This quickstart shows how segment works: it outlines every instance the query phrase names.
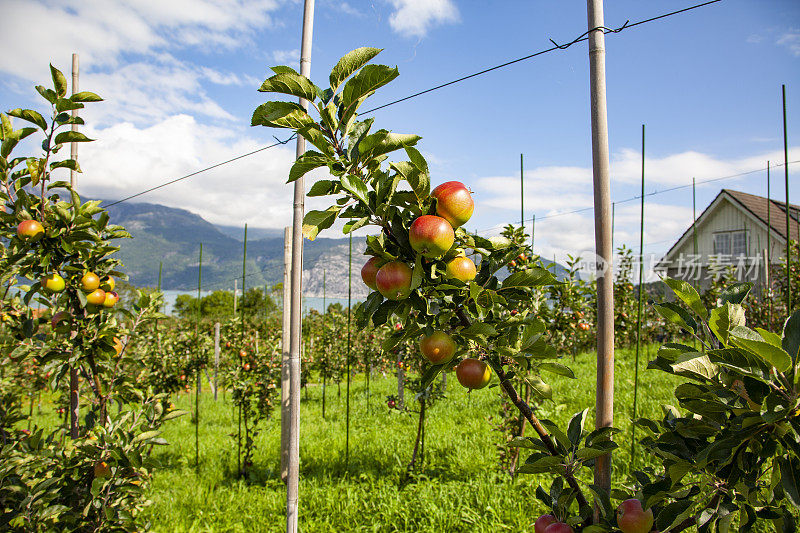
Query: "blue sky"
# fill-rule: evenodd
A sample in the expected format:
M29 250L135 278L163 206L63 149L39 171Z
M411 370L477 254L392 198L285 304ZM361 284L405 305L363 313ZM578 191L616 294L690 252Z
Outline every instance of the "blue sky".
M272 64L298 65L303 4L299 1L267 0L79 1L5 0L0 7L7 42L16 43L0 59L0 108L38 106L32 85L48 80L48 61L68 72L73 50L81 55L81 89L97 91L107 100L86 110L87 133L99 141L80 147L82 194L116 199L272 142L272 134L284 137L286 132L249 127L250 112L265 99L256 89ZM638 195L641 123L647 126L647 192L761 168L768 160L783 161L780 84L788 85L790 161L800 158L800 2L792 0L724 0L716 4L607 36L607 75L613 199ZM519 219L519 153L525 153L526 217L537 216L537 250L548 258L593 249L592 212L547 218L543 217L592 205L587 46L584 42L376 112L376 125L395 131L423 135L420 147L429 160L435 182L460 179L475 191L476 212L468 227L490 235L498 224ZM377 61L399 67L401 77L371 98L374 106L505 61L573 39L587 29L584 0L482 2L451 0L375 0L371 2L316 0L311 77L321 85L337 58L353 48L366 45L384 48ZM139 198L191 210L216 223L280 228L291 221L291 187L283 184L294 154L293 145L273 149ZM661 255L691 222L691 189L649 197L646 206L646 252ZM690 0L606 1L605 24L611 28L692 5ZM764 172L698 187L698 207L705 207L723 186L763 195ZM638 245L638 203L619 204L614 242ZM773 173L773 191L783 196L782 168ZM315 199L308 207L326 207ZM793 184L799 174L791 165Z

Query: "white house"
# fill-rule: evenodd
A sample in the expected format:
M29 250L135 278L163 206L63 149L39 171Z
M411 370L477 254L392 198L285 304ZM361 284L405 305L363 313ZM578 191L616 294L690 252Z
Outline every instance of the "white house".
M707 288L715 276L721 276L724 270L733 266L740 281L751 281L757 286L765 287L767 257L773 266L780 263L785 254L786 244L786 204L779 201L724 188L711 203L656 265L655 269L674 278L686 280L702 288ZM789 227L790 239L797 240L800 233L800 206L789 204Z

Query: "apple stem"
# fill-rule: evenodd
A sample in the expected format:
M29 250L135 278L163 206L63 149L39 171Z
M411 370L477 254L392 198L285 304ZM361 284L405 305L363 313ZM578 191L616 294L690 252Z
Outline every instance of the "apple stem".
M499 378L502 387L511 401L538 434L552 456L560 456L552 439L546 430L527 404L522 400L512 384L508 379L500 364L495 361L491 358L488 358L488 362ZM580 507L591 508L577 481L571 472L565 471L563 475L569 486L575 491L577 500ZM471 324L461 308L457 308L456 313L463 326L467 327Z

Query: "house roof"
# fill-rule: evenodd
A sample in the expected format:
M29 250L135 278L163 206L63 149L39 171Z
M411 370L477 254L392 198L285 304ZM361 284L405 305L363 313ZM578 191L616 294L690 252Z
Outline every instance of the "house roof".
M786 237L786 204L776 200L729 189L722 189L712 202L705 209L695 221L698 226L721 202L723 198L728 199L731 203L749 214L762 224L765 229L770 225L774 235L785 243ZM790 239L797 240L800 235L800 206L789 203L789 231ZM668 257L678 248L682 245L685 240L691 237L693 226L691 225L687 229L663 257L662 261ZM766 216L769 209L769 217Z

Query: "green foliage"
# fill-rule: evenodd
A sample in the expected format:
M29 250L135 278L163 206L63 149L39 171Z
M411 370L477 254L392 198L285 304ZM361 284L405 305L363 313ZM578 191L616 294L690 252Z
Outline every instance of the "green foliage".
M219 320L233 317L234 295L229 291L218 290L200 298L200 318ZM237 314L243 312L248 316L266 315L275 311L277 307L271 296L265 293L263 288L251 288L246 291L243 296L239 297L237 304ZM187 294L182 294L177 297L174 309L178 316L185 319L195 319L198 315L198 302L197 298Z

